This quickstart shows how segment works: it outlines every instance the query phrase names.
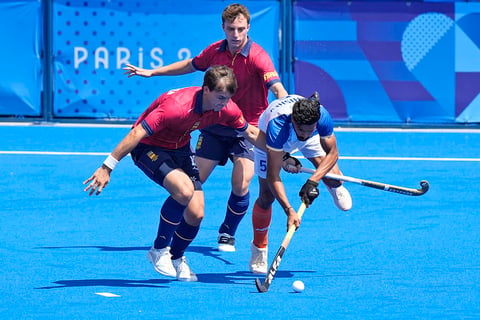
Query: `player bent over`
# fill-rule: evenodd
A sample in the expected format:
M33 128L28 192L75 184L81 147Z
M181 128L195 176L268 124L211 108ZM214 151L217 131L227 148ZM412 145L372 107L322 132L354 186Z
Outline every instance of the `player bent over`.
M190 144L192 131L219 123L237 130L247 139L260 148L265 148L265 135L257 128L247 123L237 105L230 99L237 89L237 83L232 70L224 66L214 66L205 73L203 87L191 87L169 91L159 96L136 121L131 130L116 147L101 166L83 183L88 185L83 189L91 194L100 194L110 181L110 174L120 160L130 153L135 164L153 181L166 189L170 195L165 201L160 211L160 219L157 236L147 256L156 271L163 275L174 277L182 281L196 281L197 277L190 269L184 256L184 252L197 235L200 224L204 216L204 196ZM182 215L189 202L194 209L187 214Z
M300 219L288 200L280 175L282 164L288 172L298 173L301 165L298 159L291 157L290 153L295 150L299 151L315 166L316 170L299 191L299 195L306 205L310 205L319 193L317 188L319 181L323 180L337 207L342 210L349 210L353 206L350 194L340 181L324 178L325 174L329 172L341 174L337 164L338 154L332 119L329 113L318 101L318 94L316 93L308 99L298 95L290 95L273 101L259 119L259 128L266 133L266 152L255 147L255 172L258 176L260 186L259 195L254 205L252 217L254 236L251 245L251 258L249 262L250 270L255 273L267 273L267 259L268 230L271 220L271 205L276 198L288 216L287 229L292 224L298 227L300 223Z

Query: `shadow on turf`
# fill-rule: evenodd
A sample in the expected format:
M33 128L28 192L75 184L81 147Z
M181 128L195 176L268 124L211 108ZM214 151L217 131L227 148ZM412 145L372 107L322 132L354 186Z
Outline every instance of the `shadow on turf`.
M139 280L119 279L94 279L72 280L59 280L52 283L56 285L35 288L38 289L51 289L71 287L105 286L112 287L145 287L168 288L165 284L168 284L173 281L177 281L176 279L166 278L160 279ZM245 271L238 271L233 273L207 273L197 274L198 282L203 283L238 284L245 284L246 281L254 283L256 277L264 278L264 276ZM34 249L62 250L60 249L99 249L100 251L115 252L142 251L148 251L151 247L121 247L99 246L67 246L65 247L38 247ZM216 248L201 246L190 246L187 252L195 252L221 261L231 266L233 263L221 257L221 253ZM292 272L279 270L276 274L276 278L291 278L299 273L298 271Z
M167 278L163 279L134 280L126 279L96 279L62 280L54 281L52 286L47 286L35 288L36 289L55 289L73 287L139 287L162 288L170 288L167 284L178 280ZM238 284L245 284L245 281L250 281L253 285L256 277L264 278L264 275L257 275L244 271L238 271L233 273L209 273L197 274L198 278L198 282L203 283ZM276 278L291 278L296 275L300 272L281 271L276 272Z
M53 282L56 286L49 286L34 288L37 289L53 289L71 287L94 287L98 286L103 287L142 287L163 288L167 288L169 287L161 284L167 284L172 281L165 279L134 280L122 279L86 279L84 280L61 280Z
M259 278L263 280L266 275L258 274L254 274L250 272L246 271L239 271L232 273L209 273L197 274L199 282L206 283L214 283L237 284L245 284L245 281L251 282L253 285L255 282L255 278ZM311 273L311 271L284 271L280 270L275 273L275 278L292 278L300 273Z
M33 249L48 249L52 250L63 249L99 249L100 251L115 252L143 251L148 251L151 247L122 247L100 246L65 246L61 247L37 247ZM232 263L226 259L222 258L220 253L217 248L202 246L189 246L186 253L193 252L201 254L206 257L210 257L221 261L228 265L232 265Z

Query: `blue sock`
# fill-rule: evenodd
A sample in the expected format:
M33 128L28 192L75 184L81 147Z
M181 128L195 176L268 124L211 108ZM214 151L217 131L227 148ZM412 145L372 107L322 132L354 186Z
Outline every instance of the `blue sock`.
M180 224L175 232L173 236L171 247L172 260L177 259L183 256L186 249L194 239L198 233L199 229L199 226L192 226L186 223L186 221L182 218Z
M158 229L157 236L154 242L154 248L159 249L165 248L171 243L173 235L175 231L179 225L183 215L186 206L182 205L175 200L170 196L164 203L161 209L160 220Z
M219 233L226 233L232 236L234 236L238 226L245 215L248 209L249 203L249 191L243 196L237 196L232 192L229 197L225 219L219 229Z

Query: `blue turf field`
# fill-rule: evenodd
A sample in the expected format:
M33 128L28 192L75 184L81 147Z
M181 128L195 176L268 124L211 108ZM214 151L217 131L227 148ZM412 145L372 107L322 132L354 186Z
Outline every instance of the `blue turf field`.
M428 179L432 189L422 197L409 197L351 184L347 185L353 197L354 207L348 214L338 211L324 188L312 207L306 210L301 228L295 234L269 291L263 294L257 293L254 282L255 276L248 272L249 244L251 237L250 213L237 230L237 253L221 253L215 250L218 226L223 218L228 193L230 167L218 168L204 187L206 194L206 216L198 236L186 254L192 269L199 275L198 283L181 283L158 275L144 257L156 233L160 207L167 193L148 180L126 157L113 173L111 182L100 197L89 197L83 191L82 182L92 173L128 130L125 126L110 128L103 127L4 125L0 127L1 204L0 227L0 319L480 319L480 233L479 204L480 131L416 131L396 130L387 132L338 130L337 137L341 155L340 165L345 175L416 188L420 179ZM285 234L285 216L276 203L270 234L270 262ZM298 207L297 192L308 176L283 174L283 178ZM292 293L291 282L301 279L307 287L303 293ZM255 179L251 189L252 204L258 189Z

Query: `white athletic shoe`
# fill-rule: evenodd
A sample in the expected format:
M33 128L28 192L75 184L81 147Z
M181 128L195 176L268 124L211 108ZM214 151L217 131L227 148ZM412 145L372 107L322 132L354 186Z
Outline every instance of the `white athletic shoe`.
M340 210L347 211L351 209L352 207L352 199L350 194L348 190L342 184L338 187L334 188L327 185L326 186L333 199L335 204Z
M155 270L156 271L161 274L170 277L176 277L177 273L172 263L170 251L170 246L162 249L156 249L152 247L147 254L147 259L152 263Z
M249 263L250 271L253 273L261 274L265 274L267 273L268 265L267 266L268 260L268 247L264 248L259 248L254 245L252 241L251 243L251 257Z
M218 250L222 252L235 252L235 238L232 236L226 233L220 233L218 237Z
M193 273L187 263L185 256L181 256L183 257L176 259L172 261L174 267L176 271L176 278L180 281L194 282L198 281L198 279L195 273Z

